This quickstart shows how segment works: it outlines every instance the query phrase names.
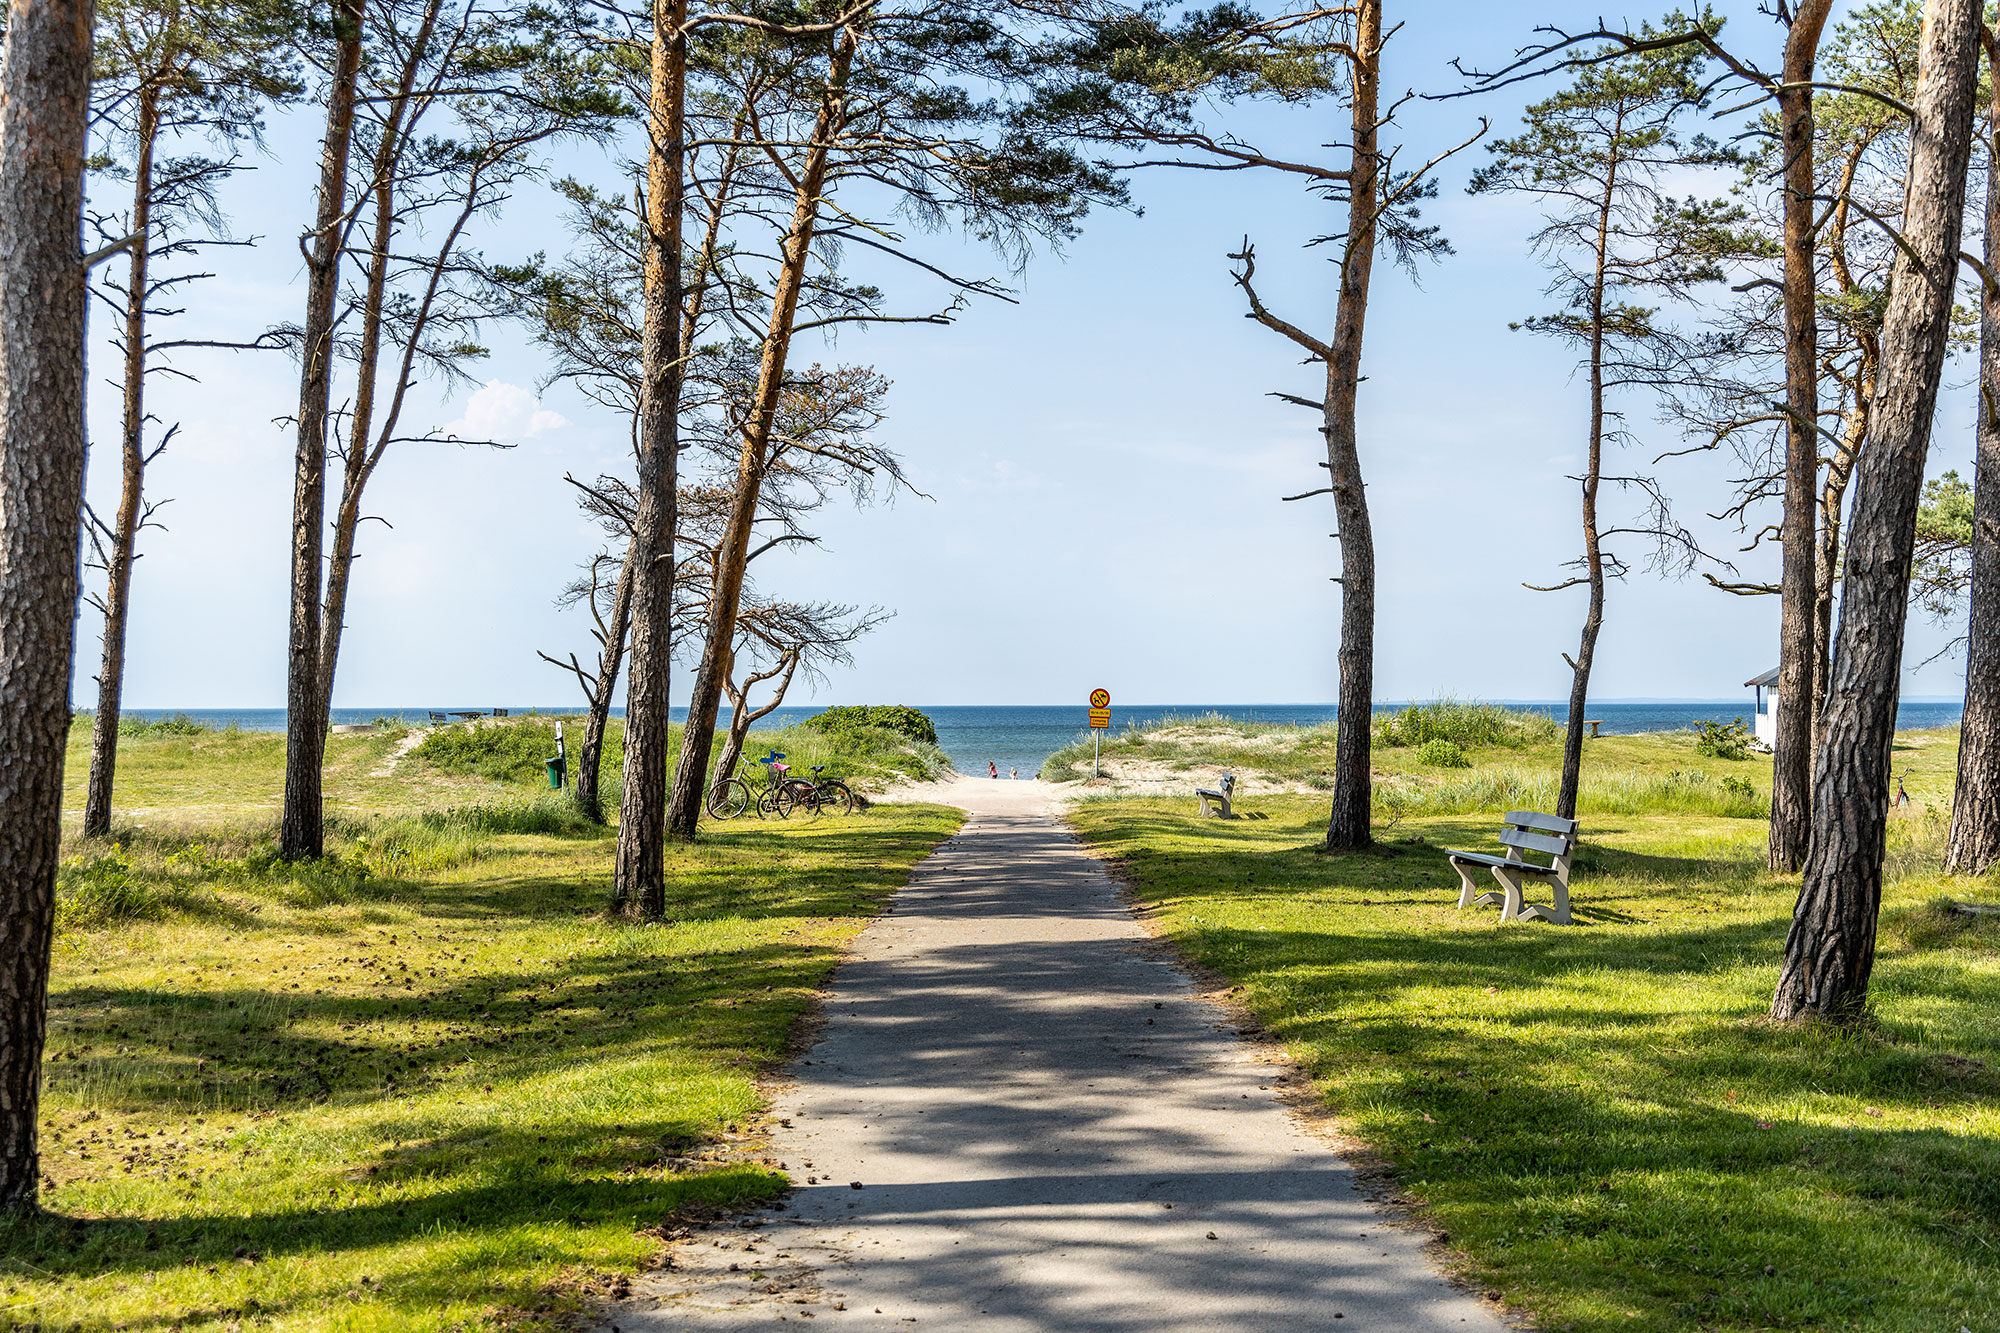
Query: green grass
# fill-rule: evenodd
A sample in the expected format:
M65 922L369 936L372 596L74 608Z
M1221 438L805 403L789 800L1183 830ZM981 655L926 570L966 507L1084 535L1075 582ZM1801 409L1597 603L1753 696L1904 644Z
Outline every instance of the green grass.
M154 822L121 830L121 845L78 844L63 870L43 1108L46 1217L0 1227L0 1327L342 1330L551 1329L652 1261L678 1219L779 1193L787 1176L760 1148L758 1074L780 1056L845 944L961 818L956 811L899 805L809 824L730 823L670 855L669 920L644 926L606 912L613 835L579 826L559 800L442 804L450 785L403 793L386 813L339 813L325 862L288 868L271 854L266 823ZM156 751L123 771L179 775L207 801L245 780L230 761L264 753L254 736L143 741L184 746L169 763Z
M1276 794L1239 801L1250 820L1198 821L1186 799L1104 799L1078 804L1071 818L1084 837L1115 858L1166 936L1196 963L1219 972L1284 1043L1351 1133L1392 1168L1404 1196L1462 1257L1465 1274L1552 1330L1995 1330L2000 1294L2000 922L1968 922L1945 911L1951 897L2000 901L2000 880L1966 884L1937 872L1943 827L1934 784L1953 737L1901 737L1897 765L1923 769L1916 812L1895 818L1870 1025L1858 1034L1774 1027L1764 1017L1797 886L1763 871L1764 822L1741 812L1672 807L1668 813L1613 813L1612 778L1586 787L1584 844L1574 882L1575 927L1496 926L1492 908L1456 911L1457 883L1439 848L1492 846L1492 814L1404 816L1369 853L1325 856L1321 798ZM1681 737L1650 741L1622 737L1591 748L1646 784L1669 762L1689 772ZM1768 790L1764 764L1732 765Z
M435 728L408 754L396 754L413 733L402 726L385 726L370 734L334 734L328 738L324 779L327 808L333 816L364 820L384 813L446 810L463 806L514 806L528 793L547 791L543 760L554 754L555 715L531 715ZM114 788L114 821L126 831L158 826L183 831L197 825L270 823L274 828L281 808L285 738L283 733L212 729L168 721L121 736ZM949 767L941 750L878 727L850 727L828 734L802 725L779 729L752 728L745 747L745 777L763 776L750 761L774 745L801 774L817 763L866 793L902 778L928 780ZM90 719L85 713L72 727L65 767L65 812L71 828L80 819L89 767ZM623 721L613 718L607 730L602 776L606 805L615 811L623 753ZM569 755L574 763L582 719L564 716ZM680 730L672 730L670 760L678 754Z

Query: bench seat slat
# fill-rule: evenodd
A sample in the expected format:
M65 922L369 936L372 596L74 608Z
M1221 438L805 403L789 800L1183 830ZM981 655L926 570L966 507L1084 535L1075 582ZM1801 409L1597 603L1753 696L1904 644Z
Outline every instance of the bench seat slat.
M1515 861L1491 855L1446 849L1450 861L1506 868L1537 876L1553 876L1556 872L1554 868L1523 861Z
M1573 834L1579 826L1579 820L1566 819L1541 812L1520 810L1508 812L1503 819L1507 825L1563 835Z
M1561 856L1571 850L1571 838L1513 828L1507 828L1500 833L1498 840L1502 845Z
M1572 835L1578 827L1578 821L1558 817L1535 811L1511 811L1506 814L1505 822L1512 826L1562 835Z

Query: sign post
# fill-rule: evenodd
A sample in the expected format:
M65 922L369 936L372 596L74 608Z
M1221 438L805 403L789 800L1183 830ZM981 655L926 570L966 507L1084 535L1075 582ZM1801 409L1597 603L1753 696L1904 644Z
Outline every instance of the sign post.
M1093 778L1101 776L1100 763L1100 732L1108 728L1110 724L1110 696L1107 690L1099 688L1092 691L1089 697L1089 723L1093 736Z

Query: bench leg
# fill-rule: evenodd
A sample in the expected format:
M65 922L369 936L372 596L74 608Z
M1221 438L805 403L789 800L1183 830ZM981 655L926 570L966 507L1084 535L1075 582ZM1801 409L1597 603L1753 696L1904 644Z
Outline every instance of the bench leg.
M1501 912L1500 923L1505 924L1519 919L1523 906L1521 876L1496 867L1490 867L1492 875L1505 889Z
M1467 867L1453 860L1451 864L1461 878L1462 888L1457 907L1462 910L1473 904L1478 896L1477 887Z
M1551 879L1553 894L1553 904L1547 907L1532 905L1521 909L1520 920L1546 920L1553 924L1572 924L1567 884L1559 879Z
M1207 817L1210 813L1210 808L1208 799L1205 794L1198 793L1199 805L1198 817Z
M1231 798L1225 796L1220 803L1219 817L1226 820L1233 819L1232 803Z

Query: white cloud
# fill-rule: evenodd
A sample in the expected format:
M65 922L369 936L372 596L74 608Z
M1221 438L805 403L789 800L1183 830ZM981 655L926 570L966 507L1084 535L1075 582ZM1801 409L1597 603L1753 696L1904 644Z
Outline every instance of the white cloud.
M496 379L488 382L469 396L460 418L444 427L445 432L466 439L519 440L569 425L567 419L557 412L542 407L539 398L527 388Z

